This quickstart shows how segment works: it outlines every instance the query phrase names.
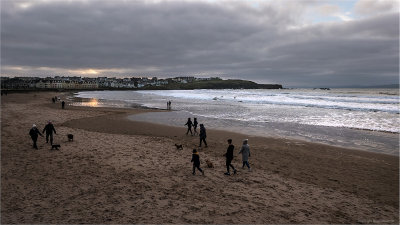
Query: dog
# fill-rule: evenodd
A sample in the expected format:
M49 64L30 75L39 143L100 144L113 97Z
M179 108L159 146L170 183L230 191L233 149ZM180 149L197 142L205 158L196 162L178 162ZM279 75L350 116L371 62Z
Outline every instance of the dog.
M55 149L56 150L60 150L57 148L62 147L58 144L52 144L52 146L51 150Z
M181 144L182 145L175 144L176 148L179 150L183 150L183 145Z
M211 161L207 160L206 161L207 167L210 168L214 168L213 163Z
M68 134L67 137L68 137L68 141L73 141L73 135L72 134Z

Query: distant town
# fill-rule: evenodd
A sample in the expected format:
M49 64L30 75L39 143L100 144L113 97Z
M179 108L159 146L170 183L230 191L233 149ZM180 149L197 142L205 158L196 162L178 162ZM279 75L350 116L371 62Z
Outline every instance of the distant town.
M36 89L45 90L75 90L98 89L176 89L217 88L282 88L281 85L258 84L250 81L238 80L223 80L219 77L199 78L188 76L160 79L156 77L149 78L147 77L133 77L129 78L103 77L92 78L88 77L68 76L56 76L54 77L48 77L44 78L36 77L1 77L1 89L18 90L32 90Z
M34 77L1 77L1 88L4 89L110 89L135 89L154 86L165 86L171 83L189 83L194 81L207 80L222 80L218 77L204 78L186 77L179 77L163 79L159 79L155 77L150 78L146 77L118 78L114 77L109 78L107 77L99 77L95 78L72 76L57 76L53 77L48 77L44 78Z

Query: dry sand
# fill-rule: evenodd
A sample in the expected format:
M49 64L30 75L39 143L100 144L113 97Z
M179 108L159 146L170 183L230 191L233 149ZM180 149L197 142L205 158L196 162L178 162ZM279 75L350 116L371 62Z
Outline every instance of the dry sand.
M119 223L329 223L399 223L399 157L372 153L286 139L247 137L241 134L208 130L208 147L199 150L205 176L191 174L191 151L198 143L198 137L186 136L184 127L178 128L127 120L127 115L149 111L142 109L116 109L75 107L69 106L63 111L60 103L52 104L50 97L61 93L10 94L1 98L1 223ZM226 150L228 137L233 139L237 155L242 139L248 138L252 154L249 161L254 171L242 170L239 154L233 161L233 165L238 168L238 175L225 176L225 160L222 156ZM39 150L34 150L28 132L34 122L42 130L47 120L52 120L56 127L55 143L62 144L59 151L53 150L40 136L38 142ZM68 142L66 136L69 132L74 134L74 142ZM215 168L206 168L206 158L214 163ZM183 150L176 150L174 143L185 145Z

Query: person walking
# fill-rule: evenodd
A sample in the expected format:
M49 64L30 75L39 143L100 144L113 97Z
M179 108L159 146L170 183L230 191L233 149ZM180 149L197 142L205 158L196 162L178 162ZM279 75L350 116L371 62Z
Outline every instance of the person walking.
M29 135L31 136L33 143L33 148L38 149L37 145L37 141L38 135L42 136L43 137L42 133L40 133L40 132L37 128L35 124L34 123L31 129L30 128Z
M193 125L194 131L194 135L198 134L197 129L198 122L197 119L198 118L194 118Z
M235 175L237 172L237 171L231 163L233 159L233 158L234 145L232 143L232 139L228 139L227 142L228 142L228 146L227 151L224 155L226 158L226 164L227 172L223 174L228 175L230 175L230 168L231 166Z
M189 119L188 117L188 120L186 124L184 125L188 127L186 134L187 136L189 132L189 130L192 136L193 136L192 130L192 126L193 124L190 117Z
M200 168L200 160L199 155L196 149L193 149L192 159L191 162L193 162L193 170L192 174L195 175L195 169L197 168L202 174L203 175L204 175L204 171Z
M65 107L65 101L62 101L61 105L62 103L62 109L66 108Z
M201 147L202 143L203 141L204 143L206 148L208 147L207 144L206 139L207 135L206 134L206 130L203 124L200 124L200 132L199 136L200 138L200 142L199 147Z
M50 143L52 146L53 142L53 130L55 135L56 133L56 131L51 121L48 121L48 123L44 128L42 132L46 132L46 143L48 143L49 139L50 136Z
M243 144L239 153L240 154L242 154L242 159L243 163L242 168L243 170L245 165L247 166L249 171L251 171L250 165L249 164L248 159L250 156L250 149L248 143L248 139L245 139L243 142Z

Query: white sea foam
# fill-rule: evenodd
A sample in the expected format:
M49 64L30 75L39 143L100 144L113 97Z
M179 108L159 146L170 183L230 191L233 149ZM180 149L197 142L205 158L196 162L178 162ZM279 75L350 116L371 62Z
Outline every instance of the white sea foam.
M149 107L166 108L166 101L171 100L173 109L180 110L185 110L193 114L210 118L235 120L240 121L261 122L259 123L272 122L313 125L317 126L342 127L400 133L399 104L399 95L397 89L335 89L330 91L306 89L280 90L228 90L188 90L132 91L106 91L80 92L77 97L117 100L136 103Z

